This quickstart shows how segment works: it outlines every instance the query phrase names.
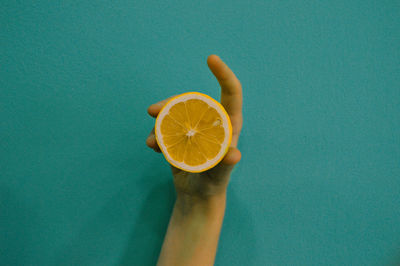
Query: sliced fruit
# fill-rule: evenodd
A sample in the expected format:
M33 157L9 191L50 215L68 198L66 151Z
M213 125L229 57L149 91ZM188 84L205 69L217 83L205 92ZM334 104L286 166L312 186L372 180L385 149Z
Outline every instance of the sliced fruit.
M160 111L157 117L155 127L155 135L158 144L167 161L174 166L188 172L201 172L210 169L220 162L228 151L231 142L232 134L232 126L228 115L223 106L218 102L209 96L198 92L189 92L177 96L169 100Z

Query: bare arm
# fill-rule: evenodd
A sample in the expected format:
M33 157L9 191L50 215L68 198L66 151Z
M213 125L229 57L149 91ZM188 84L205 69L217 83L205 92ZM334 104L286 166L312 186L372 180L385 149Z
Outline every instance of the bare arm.
M199 265L203 266L214 265L214 263L220 232L224 217L226 202L226 192L208 199L200 199L185 195L178 195L170 220L165 238L157 265L162 266Z
M175 266L184 265L197 265L206 266L214 264L220 232L224 216L226 203L226 192L232 169L241 160L241 154L237 147L239 137L243 122L242 109L242 88L241 83L229 67L216 55L210 55L207 60L207 64L221 86L221 103L229 115L232 125L232 141L228 151L223 160L216 166L204 172L198 173L188 173L171 166L177 197L159 258L158 266L171 265ZM168 99L165 99L148 107L148 114L156 118L161 109ZM153 128L145 143L157 152L161 152L156 141Z

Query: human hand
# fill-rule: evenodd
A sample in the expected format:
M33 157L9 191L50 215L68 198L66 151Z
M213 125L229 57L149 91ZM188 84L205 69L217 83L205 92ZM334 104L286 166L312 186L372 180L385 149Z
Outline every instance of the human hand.
M207 64L221 86L221 103L229 115L232 125L232 139L231 144L227 153L221 162L214 167L206 171L199 173L195 173L187 172L170 165L174 179L174 183L178 197L183 196L187 196L202 199L208 199L211 197L225 194L229 181L231 172L235 164L239 162L241 158L241 154L237 147L239 137L243 122L242 109L242 88L241 83L229 67L216 55L210 55L207 60ZM149 115L155 118L168 100L176 95L149 106L148 111ZM146 141L147 146L153 149L157 152L161 152L156 140L153 128Z

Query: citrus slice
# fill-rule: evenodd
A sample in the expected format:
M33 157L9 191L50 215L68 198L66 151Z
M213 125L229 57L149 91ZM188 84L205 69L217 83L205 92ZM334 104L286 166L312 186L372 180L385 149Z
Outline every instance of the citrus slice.
M209 96L198 92L189 92L174 97L167 102L158 114L155 125L155 135L158 144L167 161L174 166L185 171L194 173L204 171L213 167L221 161L227 152L231 143L232 133L232 129L231 122L227 113L221 104Z

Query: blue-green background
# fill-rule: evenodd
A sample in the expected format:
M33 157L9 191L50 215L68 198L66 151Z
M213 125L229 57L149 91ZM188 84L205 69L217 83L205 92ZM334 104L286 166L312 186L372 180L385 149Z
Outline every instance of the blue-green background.
M219 100L220 86L206 64L208 55L217 54L231 67L243 85L244 107L244 125L239 145L243 158L233 173L228 190L228 202L215 265L393 265L400 262L400 5L397 1L143 1L2 1L0 12L0 157L0 265L154 265L157 260L175 198L170 170L164 158L146 147L145 140L154 123L145 110L150 104L178 93L198 90Z

